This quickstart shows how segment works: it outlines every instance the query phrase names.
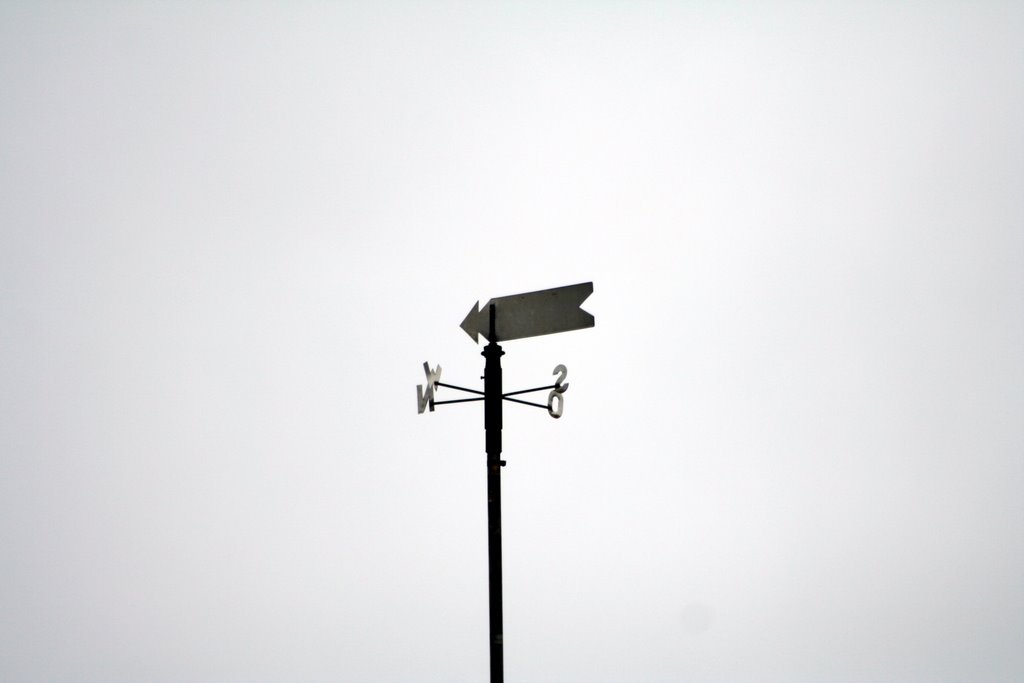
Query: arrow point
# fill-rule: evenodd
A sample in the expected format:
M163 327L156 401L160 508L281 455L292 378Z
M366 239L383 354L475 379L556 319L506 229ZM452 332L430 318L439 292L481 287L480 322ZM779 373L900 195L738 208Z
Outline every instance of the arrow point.
M474 343L479 343L478 338L480 331L477 326L479 315L479 302L477 301L461 323L460 327L473 339Z

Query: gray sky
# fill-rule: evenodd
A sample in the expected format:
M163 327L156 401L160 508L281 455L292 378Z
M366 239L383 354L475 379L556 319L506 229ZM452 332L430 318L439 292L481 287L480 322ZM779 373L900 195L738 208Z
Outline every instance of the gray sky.
M0 15L0 680L23 682L483 681L487 674L486 496L481 405L472 403L418 416L414 396L424 360L443 365L443 381L476 386L484 359L458 325L475 300L592 280L595 329L505 344L508 389L546 384L556 363L569 367L564 419L506 404L504 494L506 678L510 681L673 682L1022 681L1024 672L1024 8L1018 3L87 3L3 2Z

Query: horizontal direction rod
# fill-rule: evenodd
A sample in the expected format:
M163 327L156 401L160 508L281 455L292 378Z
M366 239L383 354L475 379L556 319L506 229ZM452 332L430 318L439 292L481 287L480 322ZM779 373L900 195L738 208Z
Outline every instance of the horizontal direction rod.
M503 396L504 400L506 400L530 406L539 407L539 408L548 409L547 405L536 403L508 397L508 395Z
M539 391L548 390L558 388L559 385L551 385L529 389L521 390L510 392L503 394L503 398L507 398L511 396Z
M472 398L438 401L432 401L432 405L452 404L468 402L483 401L485 397L480 397L476 398Z
M484 392L472 389L461 387L440 382L436 382L436 386L459 390L465 392L479 395L484 397Z
M548 409L548 405L523 400L511 397L523 394L554 389L558 389L560 385L556 384L515 391L502 394L502 399L530 406ZM440 405L480 401L484 400L485 392L440 382L436 382L436 386L443 387L478 395L474 398L457 399L438 401L431 401L432 405Z

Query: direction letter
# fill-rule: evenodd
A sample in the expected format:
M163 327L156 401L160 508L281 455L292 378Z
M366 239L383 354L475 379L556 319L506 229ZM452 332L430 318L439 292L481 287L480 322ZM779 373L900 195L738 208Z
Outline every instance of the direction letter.
M427 385L426 392L423 391L423 385L417 385L418 414L422 414L429 405L429 411L434 412L434 392L436 389L436 384L439 380L441 375L441 366L438 365L434 370L430 369L428 362L424 362L423 366L426 377Z
M549 393L547 406L550 416L557 419L562 416L564 405L564 393L570 387L568 383L563 383L567 375L567 370L564 365L560 364L554 368L553 374L560 375L556 381L555 388ZM557 411L554 407L554 402L557 397L558 406Z

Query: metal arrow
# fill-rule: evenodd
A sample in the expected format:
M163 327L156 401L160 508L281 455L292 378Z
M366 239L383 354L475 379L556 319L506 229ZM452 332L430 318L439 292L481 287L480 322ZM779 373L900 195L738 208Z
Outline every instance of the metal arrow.
M491 299L482 308L476 302L461 324L461 328L477 343L480 335L491 341L505 341L594 327L594 316L579 307L593 291L593 282L587 282L578 284ZM489 311L492 305L496 309L494 339L491 339L489 332Z

